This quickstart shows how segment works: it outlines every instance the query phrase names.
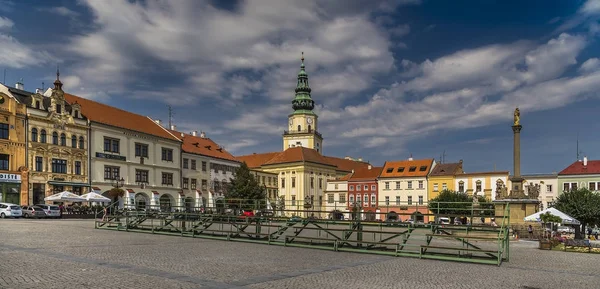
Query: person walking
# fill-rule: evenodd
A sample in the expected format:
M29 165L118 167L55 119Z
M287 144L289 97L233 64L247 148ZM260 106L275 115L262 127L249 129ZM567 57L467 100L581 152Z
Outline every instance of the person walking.
M533 239L533 229L532 225L529 225L528 228L529 239Z

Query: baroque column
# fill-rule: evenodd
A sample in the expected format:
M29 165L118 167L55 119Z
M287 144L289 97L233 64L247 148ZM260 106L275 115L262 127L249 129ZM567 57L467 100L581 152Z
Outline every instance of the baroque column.
M520 112L518 106L514 112L514 122L512 126L514 142L513 143L513 177L511 178L512 186L511 191L511 195L522 195L523 189L523 179L520 172L520 133L522 129L522 125L520 125Z

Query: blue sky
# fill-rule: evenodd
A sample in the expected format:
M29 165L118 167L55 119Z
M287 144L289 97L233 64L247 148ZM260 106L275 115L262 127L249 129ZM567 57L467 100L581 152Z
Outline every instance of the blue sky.
M59 63L65 91L166 121L169 103L174 108L174 125L181 131L201 130L236 155L282 150L281 134L287 127L301 50L305 53L306 63L327 155L361 157L379 166L386 160L406 159L411 153L414 158L438 158L445 150L446 162L464 160L466 171L512 170L512 111L518 105L521 111L522 135L522 173L548 173L561 170L575 160L577 134L581 152L591 159L600 159L597 149L600 145L599 123L594 116L600 104L600 44L600 0L546 1L448 1L406 0L384 1L356 0L307 1L279 0L219 1L197 0L163 1L92 0L22 1L0 0L0 68L7 71L6 83L11 86L22 77L29 91L53 82L55 68Z

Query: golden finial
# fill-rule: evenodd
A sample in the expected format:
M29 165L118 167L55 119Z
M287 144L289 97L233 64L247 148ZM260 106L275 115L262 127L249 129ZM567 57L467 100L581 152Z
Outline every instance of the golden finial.
M302 61L303 63L304 59L304 52L302 52L301 62Z

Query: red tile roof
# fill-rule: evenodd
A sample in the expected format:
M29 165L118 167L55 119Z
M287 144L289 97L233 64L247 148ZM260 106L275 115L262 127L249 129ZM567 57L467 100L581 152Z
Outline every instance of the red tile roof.
M281 152L270 152L268 153L264 153L256 154L256 153L249 155L242 156L238 156L237 159L247 164L249 168L259 168L265 163L276 156L276 155L280 153Z
M587 166L583 166L583 161L577 161L573 163L559 173L558 175L573 175L596 174L600 174L600 160L588 160L587 162Z
M313 163L326 165L331 166L336 166L329 163L328 160L315 150L313 149L302 147L292 147L294 148L289 148L273 157L273 158L263 164L264 165L272 165L285 163L302 162L309 162Z
M335 181L347 181L352 177L352 173L350 173L342 177L336 178Z
M360 168L356 170L355 171L349 179L349 181L359 181L372 180L376 180L380 174L383 168L383 167L368 167L364 168Z
M451 163L437 164L434 168L429 175L430 176L452 176L454 175L463 173L463 166L462 160L461 162L455 163Z
M239 160L215 142L209 138L204 138L172 130L168 130L170 132L181 140L182 140L182 151L189 153L201 155L210 157L232 161L237 162L241 162Z
M357 170L361 168L365 168L369 166L369 163L365 162L350 160L336 157L324 156L328 161L330 163L334 165L341 171L351 172L353 170Z
M490 172L472 172L459 174L455 175L458 177L465 176L472 176L489 175L496 175L503 174L508 175L509 173L509 171L492 171Z
M406 160L398 161L386 162L382 171L381 172L380 177L386 178L389 177L423 177L427 176L433 164L434 160L432 159L423 159L419 160Z
M164 138L167 139L180 141L180 140L148 117L137 114L114 107L77 96L66 93L64 94L66 101L72 104L76 102L81 105L81 113L91 121L107 125L130 130Z

